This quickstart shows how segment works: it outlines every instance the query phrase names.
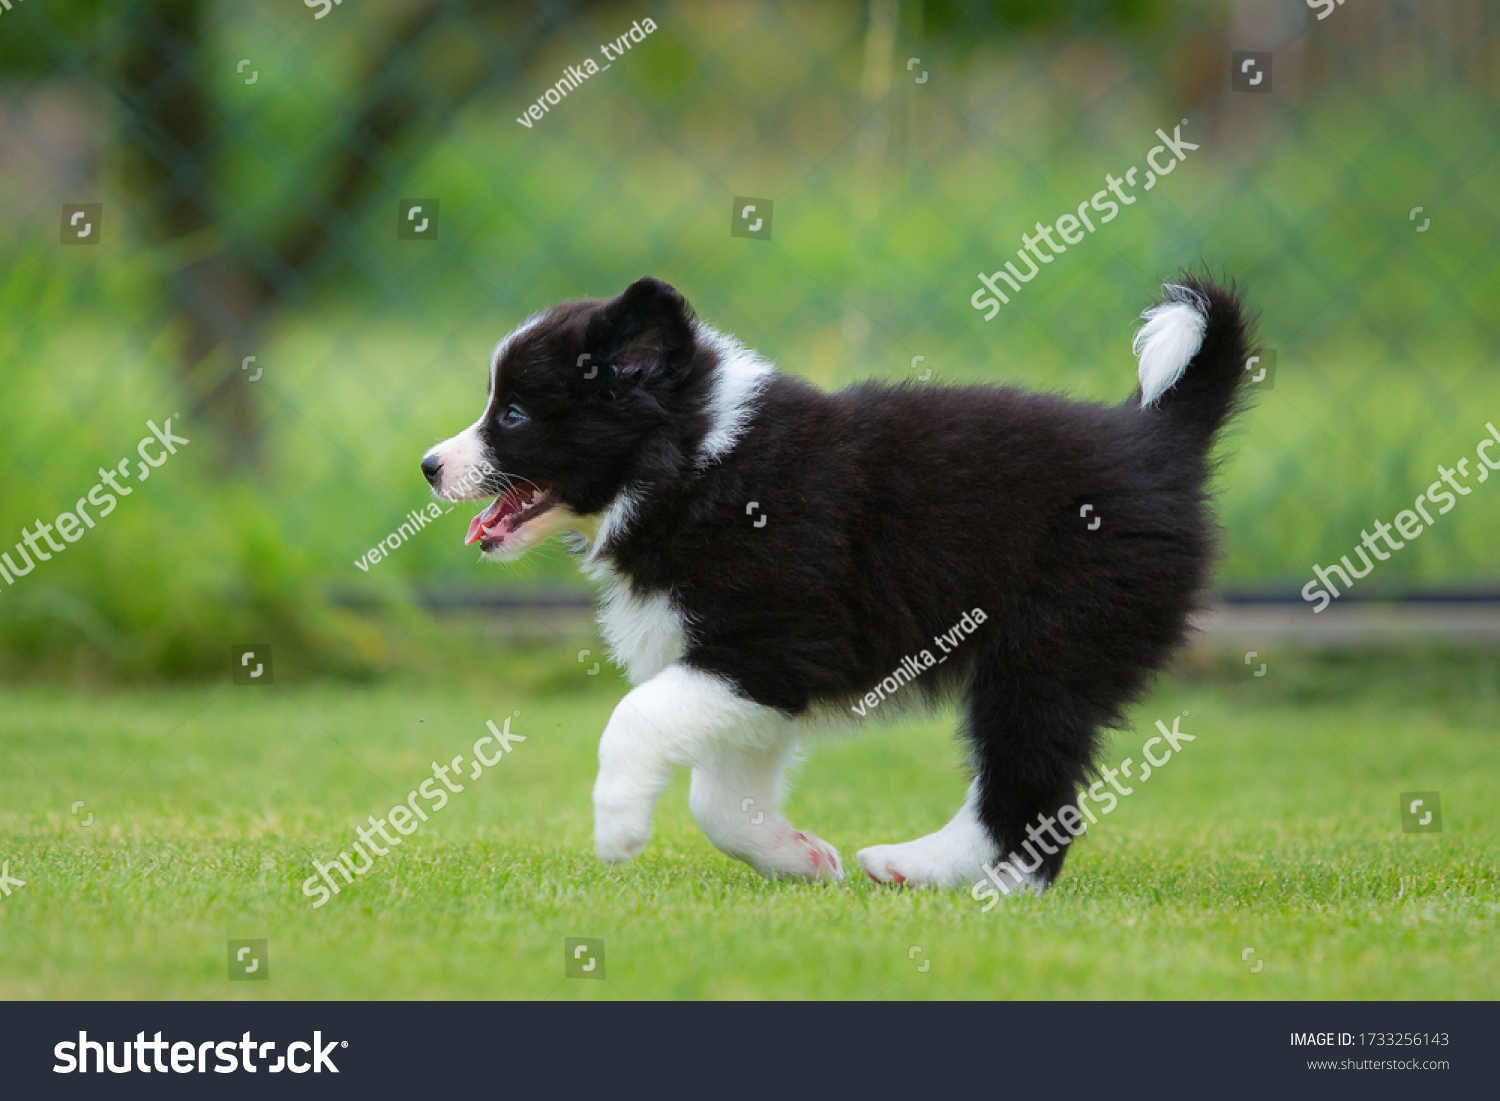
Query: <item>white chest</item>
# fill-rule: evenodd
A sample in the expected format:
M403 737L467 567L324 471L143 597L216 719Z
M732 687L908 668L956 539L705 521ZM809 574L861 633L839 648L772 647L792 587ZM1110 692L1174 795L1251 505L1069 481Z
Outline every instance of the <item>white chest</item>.
M628 581L606 568L598 571L595 577L603 585L597 619L613 660L624 668L632 684L644 683L682 656L683 649L683 632L681 618L664 594L658 593L642 598L633 592Z

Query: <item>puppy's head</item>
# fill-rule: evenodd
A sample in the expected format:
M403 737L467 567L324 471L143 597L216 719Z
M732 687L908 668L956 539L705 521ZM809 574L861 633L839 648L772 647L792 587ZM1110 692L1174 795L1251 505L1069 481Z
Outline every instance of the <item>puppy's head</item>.
M703 408L707 366L696 353L692 314L682 295L664 282L644 277L614 299L567 301L533 316L499 343L491 359L488 401L481 417L469 428L426 452L421 469L438 496L451 501L494 499L471 523L465 545L479 542L486 557L511 559L565 527L588 531L606 507L633 483L673 476L707 425Z

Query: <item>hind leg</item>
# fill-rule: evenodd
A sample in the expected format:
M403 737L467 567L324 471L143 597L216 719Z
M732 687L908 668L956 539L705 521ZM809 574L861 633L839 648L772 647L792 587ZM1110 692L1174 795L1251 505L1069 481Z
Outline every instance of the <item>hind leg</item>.
M726 854L750 865L769 878L786 877L835 880L844 878L838 851L812 834L797 830L780 812L784 771L793 754L790 742L766 749L719 753L694 765L690 791L690 809L696 821L716 847Z
M1027 682L1014 674L1004 681L977 666L969 689L966 728L972 746L976 774L963 807L943 829L912 842L874 847L859 852L860 864L876 882L959 888L990 881L1007 893L1020 888L1040 892L1057 877L1074 837L1058 814L1077 827L1076 793L1086 775L1096 737L1084 703L1033 687L1046 680Z
M1086 781L1097 741L1098 715L1093 704L1062 686L1057 679L1034 671L1027 677L1011 665L1004 680L990 668L977 668L969 689L968 732L974 752L980 794L978 813L1003 852L1006 874L988 877L1004 890L1014 889L1017 880L1039 894L1058 876L1073 841L1087 825L1077 809L1077 793Z

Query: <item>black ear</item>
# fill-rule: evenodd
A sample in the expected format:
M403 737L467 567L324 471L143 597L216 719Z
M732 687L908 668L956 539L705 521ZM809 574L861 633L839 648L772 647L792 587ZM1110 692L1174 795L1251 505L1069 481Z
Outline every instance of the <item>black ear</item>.
M681 294L669 284L647 276L635 282L603 308L590 323L584 339L596 362L608 365L608 377L626 386L663 383L671 386L684 377L693 357L692 311Z

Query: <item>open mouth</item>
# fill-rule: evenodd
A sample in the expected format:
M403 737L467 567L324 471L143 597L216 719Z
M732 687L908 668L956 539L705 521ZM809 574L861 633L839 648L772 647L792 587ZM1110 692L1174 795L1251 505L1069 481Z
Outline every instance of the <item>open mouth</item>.
M465 540L466 546L479 542L482 550L487 552L501 547L527 523L551 509L557 502L557 496L549 485L522 482L510 489L471 521Z

